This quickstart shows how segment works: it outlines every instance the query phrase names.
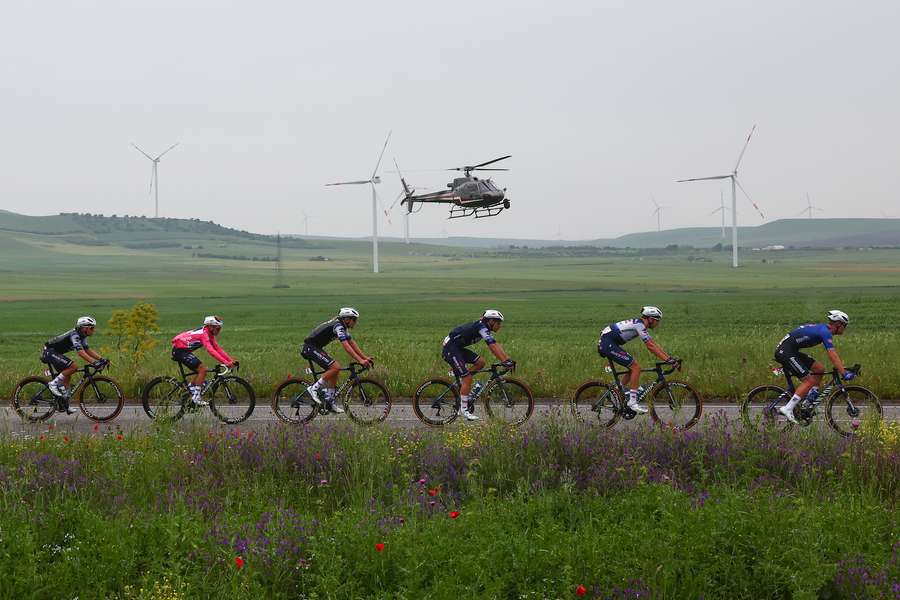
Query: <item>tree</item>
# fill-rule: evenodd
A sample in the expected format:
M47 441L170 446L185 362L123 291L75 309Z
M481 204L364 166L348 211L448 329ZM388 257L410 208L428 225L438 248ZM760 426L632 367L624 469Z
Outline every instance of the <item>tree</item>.
M132 367L143 361L149 351L161 343L152 336L161 331L158 324L159 314L154 304L143 302L138 302L130 310L120 309L113 311L108 326L110 333L116 336L115 348Z

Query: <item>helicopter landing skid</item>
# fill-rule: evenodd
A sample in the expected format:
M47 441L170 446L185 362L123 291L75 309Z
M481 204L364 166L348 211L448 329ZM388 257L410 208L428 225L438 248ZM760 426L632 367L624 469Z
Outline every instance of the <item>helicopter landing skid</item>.
M454 206L450 208L449 219L460 218L472 216L476 218L492 217L498 215L504 210L504 206L488 207L470 207Z

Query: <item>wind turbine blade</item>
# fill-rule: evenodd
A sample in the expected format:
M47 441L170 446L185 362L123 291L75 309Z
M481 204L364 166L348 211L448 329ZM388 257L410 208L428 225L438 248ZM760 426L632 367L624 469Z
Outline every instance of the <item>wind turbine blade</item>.
M707 214L712 215L724 210L724 208L722 207L720 207L716 209Z
M385 151L393 131L389 131L380 154L377 162L375 168L372 173L371 180L374 181Z
M738 168L746 150L752 136L756 128L756 124L754 124L747 138L740 154L738 158L733 172L737 172Z
M351 185L364 184L371 184L373 180L358 180L354 181L338 182L325 184L325 186Z
M716 180L727 179L733 177L730 173L729 175L713 176L707 177L693 178L680 180L676 180L676 182L691 182L695 181Z
M154 160L150 155L145 152L139 147L136 144L132 143L131 145L140 152L146 157L150 160L152 161Z
M388 211L392 211L396 205L399 200L405 195L405 191L401 190L399 194L398 194L393 202L388 209Z
M173 149L181 143L179 142L172 145L159 155L157 156L156 160L158 160L167 153Z
M743 193L753 206L759 214L762 219L765 220L765 216L759 207L752 199L743 187L740 182L736 177L735 182L737 186Z

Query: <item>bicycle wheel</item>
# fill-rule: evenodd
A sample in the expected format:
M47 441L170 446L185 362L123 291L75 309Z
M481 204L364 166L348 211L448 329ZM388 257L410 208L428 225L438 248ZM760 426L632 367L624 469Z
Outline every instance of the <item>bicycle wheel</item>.
M413 406L414 411L418 418L429 426L440 427L452 423L457 417L461 399L458 391L455 386L445 379L437 378L427 380L418 387L414 395Z
M519 380L505 377L492 380L481 394L484 400L485 410L489 417L511 426L517 426L527 421L531 416L534 410L534 396L526 384Z
M603 427L610 428L616 423L620 415L616 407L622 403L616 388L600 381L588 381L580 386L574 396L571 404L573 415L579 422L593 423L595 419Z
M699 421L702 410L702 397L689 383L677 381L658 382L649 395L649 410L654 421L669 428L680 430L687 430L693 426Z
M161 421L174 421L179 419L183 416L185 409L185 404L189 401L190 393L182 383L172 377L162 376L151 380L144 389L142 396L142 405L149 418Z
M222 421L228 424L236 424L245 421L252 413L255 407L255 394L253 388L246 380L234 375L229 375L215 379L210 389L209 398L209 405L213 414Z
M751 390L741 404L741 414L744 425L747 429L758 430L765 428L773 428L787 431L794 425L777 410L779 404L783 404L789 399L786 390L774 385L762 385Z
M79 389L78 398L81 411L91 420L101 422L107 422L117 417L124 406L125 398L118 384L110 378L105 376L93 376L90 380L83 383Z
M868 421L881 420L882 416L882 407L876 395L868 389L861 386L847 386L842 390L838 390L830 395L827 401L826 415L829 425L845 438L855 435L858 429Z
M46 379L34 376L25 378L18 383L13 393L11 402L12 406L22 419L28 422L39 422L48 419L56 410L57 399L50 390Z
M310 395L307 389L311 384L299 379L288 379L277 388L273 396L271 405L273 411L279 419L288 424L298 424L308 422L314 418L319 411L318 406Z
M354 422L364 425L369 425L384 421L390 412L392 405L390 394L384 385L377 381L364 378L352 383L343 396L343 404L348 415Z

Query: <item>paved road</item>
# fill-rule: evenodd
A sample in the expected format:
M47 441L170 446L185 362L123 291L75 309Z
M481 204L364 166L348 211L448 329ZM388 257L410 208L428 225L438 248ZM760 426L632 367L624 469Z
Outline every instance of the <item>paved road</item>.
M93 432L95 424L79 412L72 416L56 414L47 421L36 424L25 423L10 407L0 407L0 432L4 432L13 437L31 437L52 429L58 432ZM120 431L124 433L146 429L152 424L141 407L130 405L112 422L98 425L101 431ZM281 424L268 405L258 405L249 419L238 426L243 430L259 431ZM417 419L409 403L399 403L394 405L388 418L388 424L403 428L426 427ZM197 413L188 415L179 422L179 426L187 428L192 426L211 427L226 427L205 409ZM538 402L533 420L538 421L559 414L568 415L568 404L547 400ZM704 403L704 417L722 413L730 420L740 420L738 406L732 403ZM887 420L900 421L900 402L893 401L884 403L884 415ZM337 422L348 419L344 416L318 416L312 423ZM648 417L639 417L630 422L620 421L617 427L632 426L644 422ZM459 419L453 426L466 426ZM480 405L476 410L478 414L483 415Z

